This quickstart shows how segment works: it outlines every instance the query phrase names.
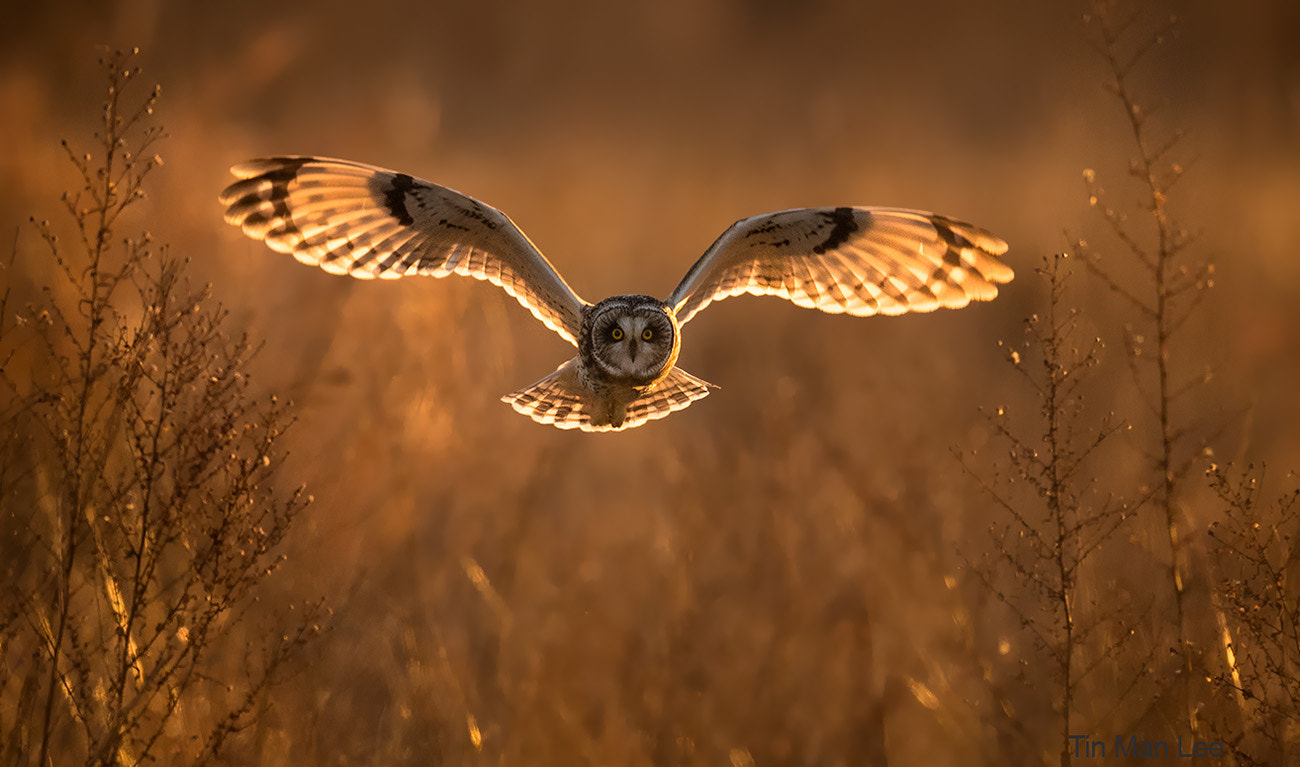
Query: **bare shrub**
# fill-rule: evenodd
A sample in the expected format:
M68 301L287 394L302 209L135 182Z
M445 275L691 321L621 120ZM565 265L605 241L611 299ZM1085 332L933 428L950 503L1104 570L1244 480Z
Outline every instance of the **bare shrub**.
M1212 378L1187 329L1214 283L1214 265L1193 247L1198 237L1179 223L1170 203L1177 186L1186 177L1187 161L1179 159L1183 131L1162 129L1150 118L1159 110L1139 97L1134 82L1150 55L1178 31L1175 17L1155 18L1142 8L1122 13L1115 2L1094 0L1088 20L1096 36L1092 43L1108 69L1107 87L1123 111L1135 151L1127 168L1141 215L1131 218L1123 206L1113 205L1095 170L1083 171L1090 204L1099 211L1111 236L1108 244L1117 252L1105 254L1099 245L1078 239L1073 252L1125 307L1122 338L1139 404L1125 413L1146 468L1131 495L1134 513L1154 510L1168 549L1166 568L1169 599L1172 611L1167 642L1178 662L1170 685L1182 711L1179 717L1191 733L1203 733L1206 716L1200 710L1207 690L1203 687L1207 633L1196 629L1207 615L1208 565L1191 544L1197 533L1187 515L1187 475L1208 452L1210 436L1201 416L1205 406L1203 386Z
M1300 752L1300 606L1297 602L1296 582L1300 574L1300 489L1268 502L1261 502L1264 473L1251 466L1241 470L1214 466L1207 472L1214 490L1223 505L1222 518L1211 526L1209 533L1214 542L1220 579L1216 593L1221 608L1219 629L1226 664L1216 680L1234 695L1244 716L1241 731L1234 737L1235 755L1244 764L1290 764Z
M63 143L80 177L80 190L63 196L68 237L48 221L35 225L45 246L40 257L14 247L0 310L0 424L0 556L4 610L0 622L0 762L16 765L74 764L207 763L232 753L233 737L255 720L270 688L293 653L318 631L319 603L290 616L283 607L258 606L259 589L281 561L282 542L309 499L301 490L279 491L277 440L293 418L282 403L253 396L246 371L255 348L247 337L230 337L226 312L186 279L186 262L154 244L148 232L122 238L123 216L143 199L147 180L162 160L152 152L164 133L152 119L158 88L135 102L128 98L141 74L130 54L113 54L101 59L109 86L93 151L82 155ZM18 267L39 290L20 284Z
M1067 303L1068 256L1061 254L1047 257L1038 272L1046 289L1046 308L1025 321L1025 341L1006 349L1010 366L1024 378L1039 406L1031 424L1017 425L1002 406L986 415L1005 452L1005 464L986 473L965 456L962 463L1002 512L1002 519L989 527L994 546L971 570L1012 612L1048 659L1053 670L1053 706L1059 714L1060 764L1071 764L1071 736L1080 730L1076 699L1089 676L1103 664L1118 665L1118 655L1131 653L1134 634L1116 624L1134 614L1109 600L1088 599L1081 588L1094 557L1127 519L1127 506L1098 489L1095 477L1096 452L1119 427L1109 415L1097 420L1086 411L1083 392L1099 361L1101 339L1081 337L1080 312Z

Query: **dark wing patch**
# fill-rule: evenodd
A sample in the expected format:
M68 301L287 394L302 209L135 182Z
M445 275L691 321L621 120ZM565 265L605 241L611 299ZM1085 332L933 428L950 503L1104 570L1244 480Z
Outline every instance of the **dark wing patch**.
M414 223L414 219L410 214L406 204L408 195L414 188L414 181L411 176L404 174L396 174L390 179L380 176L375 177L377 190L382 197L390 215L404 226L410 226Z
M848 207L839 207L828 213L821 214L832 226L830 233L823 242L813 247L813 252L819 255L835 250L848 241L852 234L858 230L853 209ZM785 240L784 245L788 247L790 240Z

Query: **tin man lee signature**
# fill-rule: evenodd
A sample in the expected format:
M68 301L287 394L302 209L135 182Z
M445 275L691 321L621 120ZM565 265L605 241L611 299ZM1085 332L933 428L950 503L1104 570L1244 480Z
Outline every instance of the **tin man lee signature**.
M1088 735L1070 735L1070 739L1074 758L1090 759L1111 757L1166 758L1173 756L1184 758L1201 757L1215 757L1225 755L1226 749L1220 741L1205 742L1199 740L1184 742L1182 735L1178 736L1173 747L1168 741L1152 740L1144 740L1135 735L1125 736L1117 735L1109 746L1104 740L1094 740Z

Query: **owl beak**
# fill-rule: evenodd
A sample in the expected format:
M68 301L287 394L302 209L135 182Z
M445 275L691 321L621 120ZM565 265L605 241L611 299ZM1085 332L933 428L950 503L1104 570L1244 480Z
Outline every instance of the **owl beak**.
M638 346L636 340L629 340L629 353L631 361L635 362L635 359L637 355L637 350Z

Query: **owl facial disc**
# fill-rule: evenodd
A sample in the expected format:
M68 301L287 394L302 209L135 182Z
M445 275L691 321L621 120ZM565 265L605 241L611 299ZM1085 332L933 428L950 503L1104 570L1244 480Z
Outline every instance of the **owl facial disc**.
M581 348L586 345L596 369L611 381L636 385L650 384L670 369L679 351L680 341L677 324L662 302L649 296L617 296L601 302L592 308L585 319Z

